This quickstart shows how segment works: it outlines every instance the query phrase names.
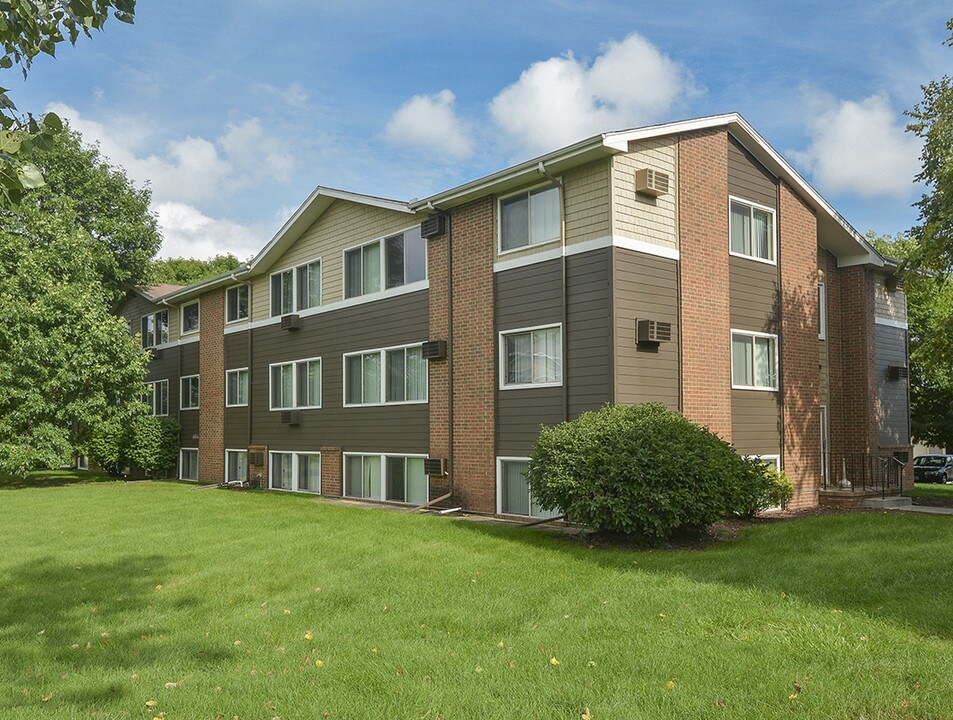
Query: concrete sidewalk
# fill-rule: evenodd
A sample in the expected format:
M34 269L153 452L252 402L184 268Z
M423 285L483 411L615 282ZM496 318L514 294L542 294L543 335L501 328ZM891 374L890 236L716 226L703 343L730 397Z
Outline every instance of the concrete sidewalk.
M949 515L953 515L953 507L944 507L921 505L914 505L911 498L899 496L884 498L868 498L862 503L862 507L870 509L889 511L912 512L930 514Z

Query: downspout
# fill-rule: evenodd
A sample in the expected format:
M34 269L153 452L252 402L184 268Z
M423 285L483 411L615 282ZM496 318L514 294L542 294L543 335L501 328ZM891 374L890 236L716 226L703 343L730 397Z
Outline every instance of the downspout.
M545 177L558 188L560 201L561 297L561 315L562 387L562 398L564 421L569 421L568 373L568 312L567 279L566 232L566 209L564 185L547 170L543 161L539 161L537 171Z
M777 266L779 295L778 300L778 322L777 375L779 418L779 462L782 470L785 466L786 447L785 428L785 419L786 411L784 399L784 388L782 379L784 335L783 328L784 307L783 294L785 289L782 283L782 216L781 212L782 200L782 190L780 179L776 186L777 230L776 246L777 250Z

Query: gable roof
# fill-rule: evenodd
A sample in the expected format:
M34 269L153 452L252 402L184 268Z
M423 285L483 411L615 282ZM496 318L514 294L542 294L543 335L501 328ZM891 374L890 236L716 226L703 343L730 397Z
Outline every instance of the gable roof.
M175 284L162 283L148 286L139 286L133 287L129 290L151 302L155 302L172 293L185 287Z

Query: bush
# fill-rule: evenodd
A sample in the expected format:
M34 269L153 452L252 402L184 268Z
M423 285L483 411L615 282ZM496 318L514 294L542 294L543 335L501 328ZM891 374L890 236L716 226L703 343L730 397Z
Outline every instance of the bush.
M137 465L148 475L153 476L175 467L179 449L179 436L180 428L177 420L167 417L140 416L133 419L130 426L131 436L128 449L126 454L129 460Z
M117 417L98 426L92 431L88 445L88 454L93 462L114 477L118 477L128 463L127 454L131 439L130 424L126 418Z
M751 517L768 508L786 506L793 496L793 485L785 474L757 458L744 458L745 470L740 483L730 495L730 514L741 517Z
M738 455L732 447L714 434L656 403L630 406L608 405L599 411L585 413L576 420L542 430L532 452L527 478L533 498L545 509L560 508L572 520L590 526L594 531L626 534L653 541L664 540L681 531L699 531L735 509L739 490L749 485L758 468Z

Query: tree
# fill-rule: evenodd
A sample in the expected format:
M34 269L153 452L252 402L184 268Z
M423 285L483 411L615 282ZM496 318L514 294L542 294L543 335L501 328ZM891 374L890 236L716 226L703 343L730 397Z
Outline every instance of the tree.
M233 254L229 253L224 255L218 255L208 260L203 260L192 258L174 258L162 259L153 261L150 276L150 282L155 284L164 283L186 285L218 275L238 268L241 263Z
M0 68L7 69L19 64L25 79L35 57L41 53L55 57L56 45L67 40L73 45L81 34L91 38L91 30L101 30L111 13L116 19L130 24L134 22L135 0L17 0L0 2L0 43L4 51L0 59ZM39 169L20 155L35 146L45 148L61 127L61 120L50 112L39 122L30 114L21 117L6 88L0 88L0 208L13 209L19 204L25 192L43 185L44 179Z

